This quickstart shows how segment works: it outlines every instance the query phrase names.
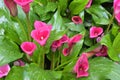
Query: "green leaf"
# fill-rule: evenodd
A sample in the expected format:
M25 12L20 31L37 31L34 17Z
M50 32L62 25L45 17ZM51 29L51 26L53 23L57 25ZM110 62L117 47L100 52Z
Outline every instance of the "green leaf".
M120 55L117 51L117 49L116 51L112 44L112 35L110 34L108 34L104 36L100 42L102 43L100 44L107 46L108 50L108 55L111 59L116 61L120 61L120 59L119 55ZM118 42L117 46L119 44ZM114 44L115 44L115 43L114 42Z
M84 18L85 12L83 11L79 13L79 15L82 19L82 22L84 22Z
M117 53L117 49L116 51L113 47L109 47L108 50L108 54L111 59L115 61L120 61L120 53L118 51Z
M10 38L12 40L18 43L18 44L22 41L26 41L27 40L27 36L26 34L25 36L27 30L25 30L25 35L24 32L20 30L22 30L20 26L23 26L24 30L25 28L26 27L24 23L21 23L26 21L25 20L25 14L21 11L23 10L19 8L21 7L18 7L18 11L20 11L18 15L19 19L17 17L13 17L9 15L8 16L9 10L5 10L7 9L5 8L0 9L0 26L6 30L6 36ZM21 21L20 20L21 18Z
M61 15L65 15L65 12L67 8L68 4L68 0L57 0L59 1L58 5L59 3L61 13L63 14Z
M102 45L106 45L108 47L112 47L112 43L111 36L110 34L107 34L103 36L100 42Z
M45 1L39 0L40 1L37 0L33 3L32 8L33 6L33 10L38 16L39 14L40 20L44 21L49 20L50 20L52 15L53 15L53 13L57 8L57 6L58 8L57 3L51 2L44 0Z
M45 8L45 13L52 12L54 12L57 8L57 4L53 2L48 2L48 3Z
M26 31L28 30L25 30L23 23L21 23L20 19L16 18L14 19L17 21L12 23L13 24L13 29L15 30L19 37L22 43L23 42L28 40L27 36L28 38L27 33ZM10 23L10 24L11 24L11 23Z
M72 21L71 23L67 23L66 26L72 31L82 32L84 29L84 25L82 24L74 24Z
M120 61L120 41L119 43L120 39L120 33L118 33L118 34L115 38L113 42L112 49L110 51L112 50L111 54L113 55L111 57L116 61ZM114 56L114 57L113 58L113 56Z
M40 5L40 6L47 5L47 0L34 0L34 3L36 3Z
M119 70L120 66L120 65L114 62L113 61L103 57L96 57L98 58L91 59L89 63L90 65L89 72L89 76L85 78L81 78L77 80L119 80L120 78L119 73L120 75L120 68Z
M74 0L70 3L69 8L71 12L71 14L79 14L86 6L89 0Z
M113 42L113 47L116 51L120 53L120 33L118 33L118 34L115 38Z
M31 65L27 65L23 67L16 67L14 66L9 73L5 80L60 80L61 76L62 76L62 72L58 71L44 70L39 68L38 65L34 64L29 64Z
M95 3L99 4L107 2L112 2L114 0L94 0L94 4Z
M45 5L44 5L40 3L42 5L39 5L39 3L37 4L35 4L31 7L33 7L33 10L37 15L42 16L43 13L44 15L45 9Z
M78 58L76 58L74 59L65 66L63 72L71 72L72 74L73 70L73 69L75 65Z
M118 26L115 24L113 24L111 31L111 32L114 37L118 35L117 34L119 33L119 26Z
M92 46L93 45L93 41L95 41L88 36L90 36L88 31L86 31L85 40L84 39L84 44L88 46Z
M60 80L77 80L79 79L75 78L77 76L73 73L69 72L64 72L62 76L62 79Z
M89 9L85 10L91 15L92 15L92 17L94 21L96 24L105 25L109 24L111 15L105 8L100 5L92 5Z
M39 18L37 14L32 10L31 10L29 14L30 14L30 22L31 26L35 26L34 25L35 20L39 20ZM33 30L33 27L32 28Z
M5 34L5 30L2 28L0 28L0 36L4 36ZM0 25L0 27L1 27L1 26Z
M20 52L19 48L14 42L10 41L6 38L5 38L2 36L0 36L0 65L3 65L9 63L22 57L22 53Z
M0 23L0 28L1 26L4 30L4 35L8 38L15 42L15 43L20 44L21 42L21 40L20 40L18 35L16 31L13 29L13 25L12 25L9 23L2 23L1 25ZM3 32L0 33L3 34Z
M49 24L52 24L52 30L57 30L57 31L61 30L63 26L63 22L62 18L60 14L60 10L58 9L49 22Z

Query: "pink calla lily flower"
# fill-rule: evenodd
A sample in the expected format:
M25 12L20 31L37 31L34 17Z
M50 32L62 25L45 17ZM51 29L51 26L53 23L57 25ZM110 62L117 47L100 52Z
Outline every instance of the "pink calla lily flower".
M11 15L13 16L17 16L18 12L16 3L12 0L4 0L4 2L6 6L9 10Z
M7 63L6 65L0 66L0 78L1 78L8 75L8 74L10 70L10 67Z
M21 6L24 12L27 13L30 11L30 3L34 1L32 0L14 0L17 4Z
M37 47L36 46L33 42L23 42L21 45L21 49L27 54L30 56L32 56L33 53Z
M74 67L74 72L77 73L77 78L83 77L87 77L89 75L87 71L88 71L89 67L88 59L86 54L84 52L79 58L77 62Z
M92 4L92 0L89 0L88 5L87 3L86 8L90 8L91 4Z
M63 44L59 41L61 40L57 40L53 42L51 47L53 52L55 52L57 48L58 48Z
M103 28L99 27L96 27L94 26L90 28L90 38L95 38L102 34L103 32Z
M38 42L41 46L44 46L45 45L48 38L50 34L50 30L45 28L45 27L42 28L37 30L33 30L31 33L32 38Z
M72 20L75 24L82 24L82 20L80 16L74 16L73 15Z
M102 45L102 47L99 52L98 51L95 55L99 57L99 56L103 56L104 57L108 55L107 52L108 48L106 46Z
M119 24L120 24L120 0L114 0L113 4L114 12L115 17Z
M36 29L40 29L44 27L45 27L51 30L52 29L52 25L49 25L41 21L37 21L37 19L34 23L35 30Z
M69 37L67 35L63 35L61 39L60 40L61 43L67 43L69 41Z
M78 34L76 35L69 39L71 40L68 42L73 43L77 43L78 42L82 39L82 35L80 34Z
M76 35L71 38L70 39L68 43L69 46L71 46L76 43L80 41L82 39L82 35L80 34L78 34Z
M41 46L44 46L45 45L47 40L50 35L50 32L52 28L52 26L40 21L35 21L34 23L35 31L34 29L31 33L32 38L38 42Z

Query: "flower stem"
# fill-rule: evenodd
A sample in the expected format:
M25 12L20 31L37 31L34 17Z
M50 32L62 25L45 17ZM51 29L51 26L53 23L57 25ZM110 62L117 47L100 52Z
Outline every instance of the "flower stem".
M55 65L54 61L55 53L52 53L52 57L51 64L51 70L53 70Z
M45 54L43 54L42 59L42 67L44 70L44 64Z
M96 52L91 52L93 51L85 53L87 54L87 58L89 58L96 54Z
M53 70L58 70L58 69L67 64L76 59L78 58L73 58L75 59L69 60L66 62L60 65Z
M60 56L61 58L60 50L58 56L57 66L58 66L60 62Z
M28 61L32 61L29 55L27 54L26 53L26 57Z
M44 63L45 65L44 61L45 63L45 58L44 47L42 46L37 47L40 49L40 53L38 55L38 61L37 62L40 68L44 69Z
M29 14L26 14L27 24L28 36L29 41L31 41L31 35L30 37L31 29L30 23Z
M106 32L107 34L109 30L114 18L114 16L115 18L114 13L111 18L107 28Z
M39 62L37 62L40 67L40 68L44 69L44 62L45 54L39 54L38 61Z

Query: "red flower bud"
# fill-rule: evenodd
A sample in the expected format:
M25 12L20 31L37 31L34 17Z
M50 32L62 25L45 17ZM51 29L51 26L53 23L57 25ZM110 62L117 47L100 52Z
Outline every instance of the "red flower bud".
M18 12L16 3L12 0L4 0L4 2L6 6L9 10L11 15L13 16L17 16Z

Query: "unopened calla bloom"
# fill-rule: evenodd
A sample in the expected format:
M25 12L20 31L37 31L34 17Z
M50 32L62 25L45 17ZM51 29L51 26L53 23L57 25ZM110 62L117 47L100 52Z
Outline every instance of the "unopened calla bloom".
M87 3L86 8L89 8L91 6L92 2L92 0L89 0L88 5Z
M71 46L76 43L80 41L82 39L82 35L80 34L78 34L76 35L71 38L70 39L68 43L69 46Z
M119 24L120 24L120 0L114 0L113 6L114 10L114 13L115 17Z
M10 67L7 63L6 65L0 66L0 78L4 77L4 76L8 75L8 74L10 70Z
M102 34L103 32L103 28L99 27L96 27L94 26L90 28L90 38L95 38Z
M63 35L62 38L61 38L58 40L56 40L53 42L51 47L53 52L55 52L57 48L61 47L62 45L63 44L68 42L69 41L69 37L67 35Z
M33 42L23 42L21 45L21 49L27 54L30 56L32 56L33 53L37 47L36 46Z
M69 46L68 48L64 48L62 51L62 52L64 56L68 56L71 50L71 48Z
M57 48L58 48L63 44L59 41L61 40L57 40L53 42L51 47L53 52L55 52Z
M44 27L45 27L51 30L52 29L52 25L49 25L41 21L37 21L37 19L34 23L35 30L36 29L40 29Z
M25 64L22 60L18 60L14 62L14 66L24 66Z
M47 39L48 39L50 34L50 30L48 28L44 27L40 29L33 30L31 33L32 38L36 41L42 46L44 46L46 43Z
M77 73L77 78L83 77L87 77L89 75L87 71L88 71L89 67L88 59L86 54L84 52L79 58L74 67L74 72Z
M17 16L18 12L16 3L12 0L4 0L4 2L7 8L9 9L11 16Z
M104 35L104 33L102 33L98 38L97 36L96 41L99 42L100 42L102 38Z
M99 56L103 56L104 57L108 55L107 53L107 49L108 50L106 46L102 45L102 47L99 52L98 52L94 55Z
M21 6L24 12L27 13L30 11L30 3L34 1L32 0L14 0L17 4Z
M72 20L75 24L82 24L82 20L80 16L74 16L73 15Z
M70 53L74 44L78 42L82 39L82 35L80 34L78 34L74 36L71 38L67 40L69 40L68 43L68 48L64 48L62 52L64 56L68 56Z
M60 40L61 43L67 43L69 41L69 37L67 35L63 35L61 39Z

